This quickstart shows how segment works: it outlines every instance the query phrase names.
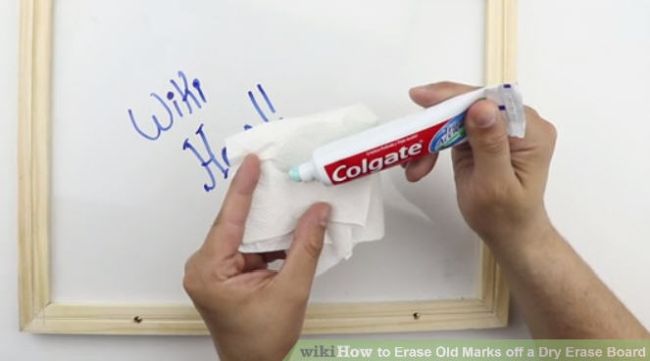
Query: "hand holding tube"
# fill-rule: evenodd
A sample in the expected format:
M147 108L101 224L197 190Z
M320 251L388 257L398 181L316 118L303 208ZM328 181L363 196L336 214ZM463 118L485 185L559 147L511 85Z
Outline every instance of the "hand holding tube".
M534 110L526 107L526 134L524 138L508 137L505 123L493 102L483 100L476 103L469 109L465 122L468 142L453 148L452 154L459 207L469 226L480 235L493 252L524 315L533 336L537 338L646 338L650 336L643 326L616 297L553 227L547 215L543 200L550 162L556 139L555 127L540 117ZM411 89L411 97L416 103L428 107L455 95L473 89L465 85L450 83L440 83ZM419 180L433 169L438 154L433 154L410 163L406 169L406 177L413 182Z
M452 155L459 206L463 215L471 228L475 231L487 242L506 242L519 235L524 230L539 231L550 226L543 202L544 191L550 162L554 147L556 135L554 126L540 117L533 109L525 107L527 130L524 138L509 137L503 115L494 103L487 100L477 101L469 110L465 122L468 142L452 148ZM472 90L470 86L448 83L440 83L412 89L411 96L415 102L422 106L429 107L456 95ZM407 178L412 181L417 181L430 172L434 165L438 155L433 154L409 164L406 169Z

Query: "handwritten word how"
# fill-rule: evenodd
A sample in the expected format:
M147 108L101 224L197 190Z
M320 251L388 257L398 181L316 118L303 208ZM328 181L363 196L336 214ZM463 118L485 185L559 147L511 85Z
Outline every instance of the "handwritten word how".
M227 157L227 151L225 147L222 147L221 152L222 163L217 159L210 145L204 132L204 125L202 122L195 133L200 137L202 144L207 153L208 157L201 156L198 150L190 143L189 138L185 139L182 149L185 150L190 150L199 161L201 165L208 174L211 183L206 183L202 186L206 192L209 192L216 187L216 179L211 167L212 166L221 173L223 179L227 179L228 177L230 163Z
M248 97L253 107L263 122L269 122L269 118L260 106L253 91L248 90ZM269 97L264 89L261 84L257 84L256 88L261 95L271 113L276 115L276 110L274 106ZM244 124L244 130L247 130L253 128L253 126L249 124ZM282 119L282 117L278 117L278 119Z

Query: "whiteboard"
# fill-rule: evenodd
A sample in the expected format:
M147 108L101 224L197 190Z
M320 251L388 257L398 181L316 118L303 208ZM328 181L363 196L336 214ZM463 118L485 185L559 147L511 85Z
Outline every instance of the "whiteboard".
M191 1L93 1L67 0L54 2L51 199L52 297L56 302L190 302L181 287L184 261L201 243L228 189L227 158L222 156L223 139L250 126L362 102L370 106L384 121L417 110L406 95L410 86L446 79L476 84L483 80L484 2L477 0L449 1ZM400 169L382 174L386 209L386 237L381 241L356 247L353 258L315 280L312 301L424 300L475 297L478 288L479 242L463 221L457 209L448 154L444 154L436 172L418 185L407 184ZM190 147L206 158L207 144L223 168L210 166L214 182ZM151 115L157 116L162 132L155 126Z

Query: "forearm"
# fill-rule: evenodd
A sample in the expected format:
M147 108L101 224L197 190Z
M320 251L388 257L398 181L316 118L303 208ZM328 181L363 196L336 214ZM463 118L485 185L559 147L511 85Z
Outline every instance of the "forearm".
M571 247L548 222L521 234L517 238L504 241L488 242L510 285L512 293L522 308L533 337L538 338L644 338L649 336L648 332L574 251Z

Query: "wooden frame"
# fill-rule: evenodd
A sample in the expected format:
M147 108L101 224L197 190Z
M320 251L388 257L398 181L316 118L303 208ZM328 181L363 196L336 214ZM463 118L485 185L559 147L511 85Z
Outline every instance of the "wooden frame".
M19 128L19 278L20 330L37 333L98 334L207 334L207 329L196 311L188 305L135 304L131 305L101 304L63 304L53 302L50 297L49 215L50 109L51 94L52 16L52 0L21 0L20 37ZM498 266L488 249L482 245L480 286L477 299L445 300L410 302L309 304L303 331L307 334L421 331L501 327L507 325L509 300L508 290ZM486 42L485 79L488 84L514 80L516 55L516 0L486 0Z

